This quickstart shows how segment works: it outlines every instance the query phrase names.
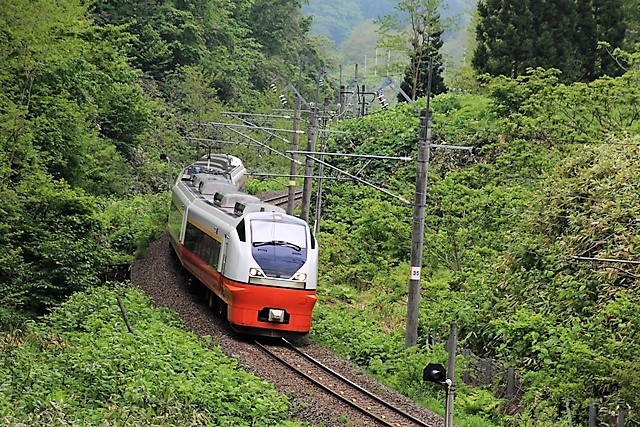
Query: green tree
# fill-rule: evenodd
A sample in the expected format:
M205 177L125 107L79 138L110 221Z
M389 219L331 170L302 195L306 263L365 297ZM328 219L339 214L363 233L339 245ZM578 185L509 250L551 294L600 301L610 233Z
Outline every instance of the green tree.
M379 20L381 37L378 43L379 47L400 52L404 58L409 58L409 64L404 74L405 76L401 87L409 96L413 100L426 95L427 89L429 62L433 60L432 82L431 89L434 94L443 93L446 89L442 75L444 68L443 59L440 50L443 43L441 39L444 30L439 11L443 4L442 0L401 0L395 7L397 13L393 15L387 15ZM399 100L404 101L404 97L398 96Z
M479 73L487 73L493 76L501 75L515 77L523 74L530 68L556 68L562 71L562 80L567 82L580 81L589 82L603 75L620 76L623 71L605 51L597 51L599 41L609 43L613 48L620 47L623 43L626 29L623 17L622 0L602 1L572 0L555 0L551 1L529 0L508 1L502 0L480 0L478 4L479 21L476 27L476 37L478 44L472 60L473 65Z
M224 101L237 100L252 93L247 84L260 59L260 50L256 42L251 36L247 27L234 15L243 13L245 3L234 4L223 0L195 0L183 1L175 0L159 3L149 0L135 3L125 0L110 1L96 0L92 7L93 19L100 25L110 24L124 27L134 38L131 44L130 54L133 65L141 70L167 93L171 92L171 88L166 86L165 77L184 66L202 66L214 77L217 96Z
M0 182L0 304L5 307L24 308L39 311L54 305L72 292L97 283L103 267L108 260L103 244L105 240L97 216L101 206L98 196L122 196L131 190L132 171L143 162L134 162L151 122L151 104L138 84L139 73L131 70L123 50L129 36L110 26L98 29L86 17L87 9L80 0L64 0L53 2L41 0L23 3L0 1L0 60L4 64L0 73L0 83L4 89L0 98L0 172L3 178Z

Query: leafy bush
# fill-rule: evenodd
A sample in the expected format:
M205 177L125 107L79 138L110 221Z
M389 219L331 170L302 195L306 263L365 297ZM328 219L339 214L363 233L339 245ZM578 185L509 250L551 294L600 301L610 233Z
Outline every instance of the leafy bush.
M149 242L158 238L165 229L170 201L166 193L136 196L131 198L105 202L106 206L100 216L103 232L106 237L105 248L109 250L112 264L129 263L136 257L144 255Z
M174 315L165 310L152 308L150 302L138 291L131 288L112 290L103 287L75 294L40 324L31 323L25 329L2 335L0 343L6 361L0 367L0 422L4 425L123 425L217 425L222 426L251 425L285 425L288 403L285 397L275 392L271 385L239 369L237 362L224 356L219 348L213 347L210 340L199 340L192 334L184 331ZM130 334L125 327L116 300L117 295L121 296L135 333Z
M432 158L426 207L419 342L430 332L437 337L446 336L449 322L458 321L460 345L515 366L525 385L519 413L509 418L509 425L563 425L557 414L557 403L570 401L576 422L583 422L590 400L609 407L622 401L634 408L640 405L637 369L640 351L635 314L640 307L637 282L640 272L635 264L580 261L579 257L630 260L638 259L640 203L635 182L640 181L636 107L638 91L636 70L616 79L604 78L590 85L560 86L553 72L537 70L516 80L497 78L489 86L491 97L447 95L434 99L434 134L439 141L480 146L471 162L450 154ZM318 237L321 245L320 306L313 330L319 338L409 395L420 389L415 378L399 375L412 356L422 363L425 349L418 349L414 356L401 351L408 272L407 227L412 216L370 189L333 183L326 187L323 230ZM399 111L378 114L344 126L351 133L335 139L336 151L366 147L369 153L385 152L405 153L417 136L416 125ZM462 410L502 422L498 409L500 402L483 391L459 388ZM398 194L411 194L413 171L408 166L395 169L391 180L388 165L375 166L371 175L397 188ZM386 129L388 118L396 118L399 129ZM344 165L355 169L362 166L353 159ZM347 325L363 337L356 341ZM424 390L433 396L437 390Z
M14 309L7 307L0 307L0 332L5 331L10 331L21 328L27 321L33 319L33 314L27 311Z

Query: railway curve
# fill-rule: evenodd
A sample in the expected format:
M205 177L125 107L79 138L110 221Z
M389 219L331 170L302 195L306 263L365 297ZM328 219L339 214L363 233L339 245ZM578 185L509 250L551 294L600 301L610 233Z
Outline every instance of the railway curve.
M200 336L211 336L226 354L237 359L243 368L274 384L276 389L290 397L292 418L307 423L311 426L342 427L346 425L359 426L381 426L386 425L371 419L339 399L311 386L300 378L296 372L284 370L279 362L267 355L252 342L242 338L232 331L225 321L214 314L211 308L207 305L198 287L187 287L185 278L171 252L168 237L165 233L161 238L151 243L145 257L134 262L131 267L131 279L134 285L143 290L156 305L166 307L178 313L187 329ZM328 349L310 342L303 342L305 352L350 380L361 385L366 389L417 418L425 421L426 425L440 427L444 425L442 418L423 408L371 378L351 363L331 353ZM419 424L407 423L408 427Z

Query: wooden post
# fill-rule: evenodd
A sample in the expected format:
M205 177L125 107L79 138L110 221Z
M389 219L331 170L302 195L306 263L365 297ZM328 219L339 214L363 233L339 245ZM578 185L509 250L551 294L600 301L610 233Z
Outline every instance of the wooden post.
M462 375L462 379L464 383L469 383L471 379L470 358L471 360L471 350L469 349L463 349L462 352L467 362L467 368L463 371Z
M483 384L486 385L491 384L493 379L493 372L492 365L493 363L491 358L484 358L481 360L483 375Z

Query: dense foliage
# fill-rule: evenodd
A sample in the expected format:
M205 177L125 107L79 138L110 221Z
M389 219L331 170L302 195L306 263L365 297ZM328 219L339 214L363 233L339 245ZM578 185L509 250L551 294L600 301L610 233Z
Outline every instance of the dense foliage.
M6 423L43 425L66 418L72 423L147 422L237 424L281 422L286 403L280 396L258 401L246 395L272 392L248 376L239 384L210 378L211 368L237 375L235 366L190 337L185 337L166 313L153 312L136 292L121 289L137 329L149 330L149 336L125 333L113 303L114 293L103 289L77 295L41 325L24 324L29 317L52 310L71 293L91 288L126 267L163 229L167 206L166 188L180 165L202 151L181 137L226 138L206 123L221 120L225 110L245 108L269 113L278 95L261 91L276 76L301 83L303 93L317 93L318 72L330 62L306 36L310 21L299 14L300 2L253 1L83 2L76 0L13 2L0 0L0 191L0 328L14 331L3 335L0 344L8 362L0 365L0 415ZM589 400L610 408L621 402L639 407L638 266L618 261L638 260L640 93L637 55L618 51L620 23L632 30L624 42L632 45L638 24L635 0L589 3L601 6L597 22L581 21L582 31L552 43L527 35L510 39L508 48L527 48L528 40L569 53L570 70L546 51L525 58L545 58L544 63L521 64L518 51L485 58L502 64L518 62L517 73L485 80L479 94L446 94L433 99L433 142L473 146L473 153L431 150L420 326L421 341L431 332L441 342L451 321L459 322L461 345L517 368L523 387L513 417L505 419L490 391L460 386L457 404L467 413L514 425L559 425L556 407L570 403L574 422L583 422ZM402 349L411 223L411 205L415 176L414 164L389 160L366 161L356 157L337 160L335 165L361 175L389 192L338 181L326 184L321 225L322 271L314 335L414 398L432 403L439 390L421 382L419 372L426 361L445 361L442 346ZM412 107L406 105L343 123L328 143L330 151L414 157L418 120ZM287 163L263 146L224 146L257 172L285 171ZM584 12L563 14L549 10L542 38L554 33L555 17L570 20ZM211 413L208 409L222 396L237 403L237 412ZM248 188L255 193L287 186L278 180L251 183ZM276 138L270 143L281 152L287 149L287 141ZM166 354L177 354L180 367L166 361ZM205 366L197 365L188 354L196 354ZM221 393L205 393L213 383ZM161 377L148 374L157 371L172 373ZM174 374L185 381L170 384ZM490 423L473 419L468 425Z
M58 2L0 2L0 57L2 61L0 107L0 258L0 324L6 327L22 320L24 312L42 313L73 292L98 283L143 251L145 242L159 235L168 203L158 193L165 190L180 166L203 148L196 149L180 136L211 136L194 127L194 123L218 120L226 102L267 105L271 99L259 92L273 77L297 75L297 67L289 65L307 61L309 74L317 71L311 65L322 60L307 38L308 19L301 16L299 2L238 2L210 1L143 3L65 0ZM160 159L161 153L168 155L169 161Z
M583 0L576 1L556 0L542 3L528 0L511 1L491 0L479 0L477 8L479 19L476 29L477 46L473 58L473 65L480 74L485 73L495 76L515 77L524 74L530 68L540 67L560 69L565 82L592 81L604 75L617 76L622 74L614 58L604 49L598 49L598 43L604 42L615 48L623 46L627 29L623 13L624 0L591 1Z
M0 346L4 361L0 366L0 423L5 426L134 425L248 426L289 425L286 421L288 400L274 390L273 386L239 369L237 362L228 358L207 339L197 339L194 335L183 330L183 325L168 311L151 307L150 301L138 291L125 287L112 290L103 287L76 294L39 324L32 324L1 337ZM116 298L121 297L134 333L127 332Z
M313 330L316 338L328 343L390 383L418 399L432 393L416 373L421 362L443 360L424 344L430 332L441 342L446 338L449 322L456 321L460 328L461 346L517 369L523 390L514 408L520 409L507 419L498 410L498 400L462 385L457 405L462 412L483 414L497 422L513 425L563 425L556 408L570 406L574 422L586 423L590 401L612 410L621 402L633 409L639 407L636 366L640 363L640 345L634 313L640 310L638 295L639 266L623 261L637 261L640 235L637 226L640 201L635 183L640 179L638 103L640 91L637 65L619 78L604 77L590 84L562 84L555 73L536 70L515 79L493 79L486 87L487 95L444 95L434 98L433 142L474 146L475 156L432 149L425 223L424 271L418 349L403 350L403 333L410 253L411 214L409 207L373 189L339 183L326 187L320 241L322 245L321 304ZM349 135L332 138L332 149L365 153L405 155L414 151L418 122L414 110L401 107L340 125ZM378 161L369 163L365 174L375 182L410 200L416 166ZM342 168L360 171L365 163L351 159L342 161ZM621 260L585 262L582 258Z
M96 28L85 17L85 10L79 3L71 0L55 3L39 1L22 4L3 2L0 11L2 25L0 55L3 65L0 80L4 89L0 101L0 168L3 179L0 183L0 228L2 232L0 251L0 300L3 306L39 311L56 303L72 292L97 283L101 273L113 255L106 245L100 215L102 207L109 205L112 197L122 197L132 190L146 191L154 186L152 181L135 179L144 170L136 168L141 148L153 120L154 105L137 83L139 74L128 66L122 47L127 38L111 27Z

